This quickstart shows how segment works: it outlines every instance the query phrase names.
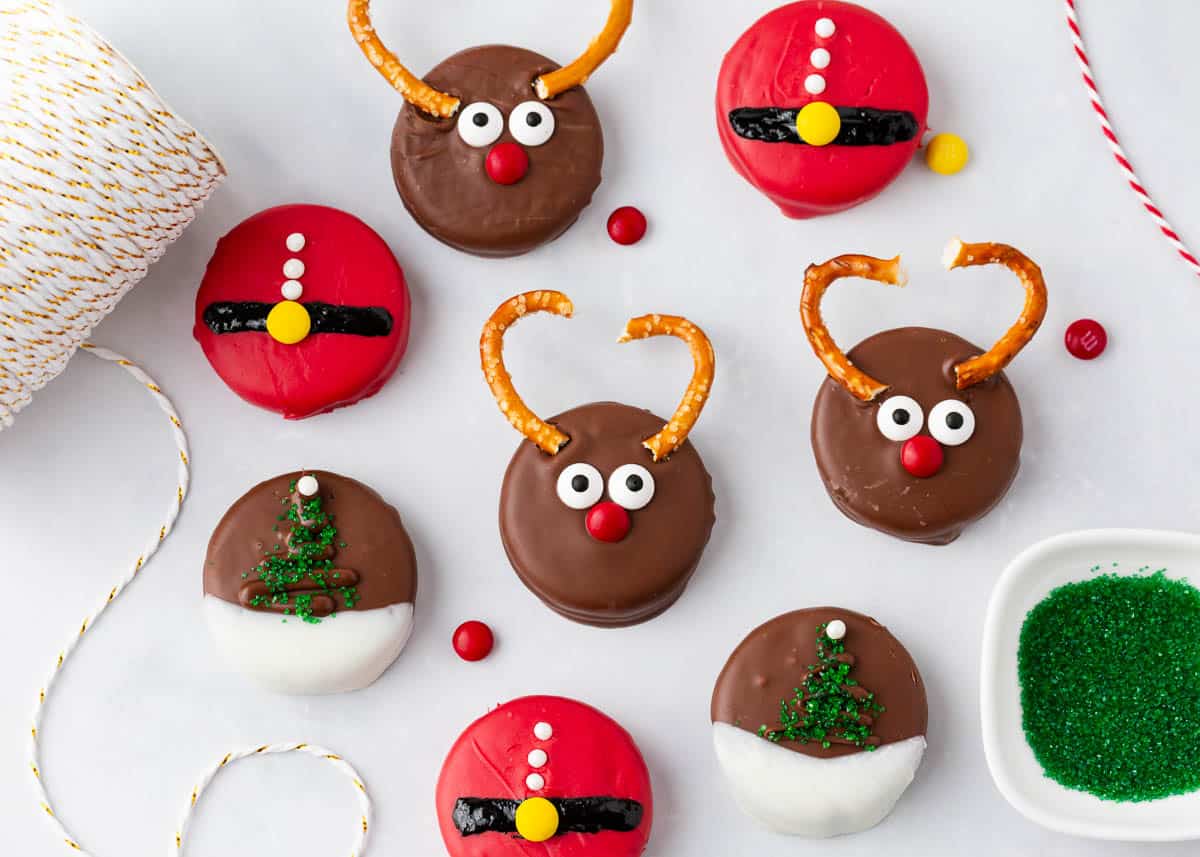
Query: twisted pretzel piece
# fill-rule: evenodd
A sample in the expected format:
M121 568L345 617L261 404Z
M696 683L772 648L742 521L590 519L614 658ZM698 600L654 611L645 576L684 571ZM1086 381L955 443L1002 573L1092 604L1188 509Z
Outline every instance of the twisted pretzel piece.
M547 100L575 87L583 85L592 73L610 56L615 52L632 18L633 0L613 0L610 12L604 28L581 56L567 66L537 78L535 82L535 89L540 99Z
M1047 292L1042 273L1038 265L1018 250L1008 245L996 243L982 243L966 244L956 238L947 245L943 255L943 263L947 270L963 267L991 264L1003 264L1016 274L1025 288L1025 302L1021 313L1016 322L986 354L955 365L956 387L962 390L986 380L1004 369L1035 334L1043 321L1047 308Z
M534 291L515 296L499 306L484 325L480 340L481 366L486 380L501 411L515 428L546 453L554 455L570 440L569 436L539 418L525 404L514 388L503 359L503 338L508 329L526 315L536 312L549 312L568 318L573 314L573 305L565 294L555 291Z
M448 119L454 116L460 105L459 99L435 89L412 74L380 40L371 22L369 11L370 0L348 0L347 19L350 30L361 50L370 62L407 101L419 109L437 118Z
M806 269L800 309L803 326L812 348L833 379L859 400L869 402L888 389L887 385L873 378L854 366L833 340L820 313L820 303L828 287L838 280L849 277L859 277L893 285L903 286L908 282L898 257L888 260L857 254L845 254L818 265L811 265Z
M705 404L710 393L715 371L715 355L710 341L701 329L682 317L651 314L629 320L619 343L661 335L676 336L688 344L694 363L694 373L681 401L673 415L660 431L642 443L650 451L655 462L666 459L686 441Z

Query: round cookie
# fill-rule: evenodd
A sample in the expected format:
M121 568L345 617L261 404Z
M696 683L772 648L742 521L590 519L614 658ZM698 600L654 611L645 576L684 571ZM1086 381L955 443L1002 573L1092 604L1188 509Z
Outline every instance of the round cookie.
M1014 248L998 244L965 244L954 240L947 250L946 267L1000 263L1015 271L1026 289L1026 302L1019 319L996 345L986 351L951 333L923 327L908 327L877 333L843 355L821 319L819 305L826 288L838 279L853 275L895 284L905 281L897 259L885 260L850 253L807 269L801 311L808 339L829 373L816 395L811 422L812 448L819 473L833 503L851 520L904 540L940 546L955 540L966 526L994 508L1006 494L1018 471L1023 437L1021 410L1015 391L1002 370L1037 331L1046 311L1046 290L1039 267Z
M878 406L861 402L830 378L820 386L813 408L811 430L812 448L820 476L834 504L851 520L905 540L930 544L947 544L959 536L966 525L986 515L1004 496L1018 473L1023 436L1021 410L1014 390L1003 372L967 390L957 391L952 367L985 351L950 332L908 326L873 335L848 352L849 361L867 373L894 381ZM878 426L878 414L892 396L906 396L916 401L927 418L940 402L959 402L968 407L973 417L974 431L968 442L944 447L941 470L928 477L915 475L904 466L902 443L884 436Z
M736 170L791 218L804 218L834 213L870 200L892 182L912 159L927 125L928 93L924 73L914 52L898 31L880 16L857 5L831 0L802 0L773 10L748 29L727 54L719 74L716 101L717 126L726 155Z
M649 412L615 402L585 404L548 420L572 438L556 456L548 456L532 443L524 442L517 449L506 471L500 499L500 532L508 559L524 584L548 606L568 618L590 624L618 627L644 621L664 611L679 598L700 561L715 521L712 481L697 450L689 441L668 459L655 464L649 461L641 442L664 425L664 420ZM582 510L562 501L556 487L563 471L593 467L607 486L618 470L633 465L653 473L653 497L646 506L628 511L628 533L615 542L600 541L587 521L598 502Z
M407 101L393 128L391 158L395 183L406 209L427 233L457 250L486 257L507 257L526 253L559 237L576 221L600 184L604 150L600 119L582 83L616 49L632 17L632 0L613 0L604 29L578 59L563 68L540 54L520 48L495 44L465 49L439 64L421 80L412 75L380 40L369 18L369 0L350 0L349 28L366 56Z
M286 205L264 210L242 222L219 241L197 294L194 335L215 371L242 399L292 419L302 419L354 403L377 392L396 370L408 344L411 314L409 292L401 269L385 241L359 219L337 209L314 205Z
M300 471L272 478L252 488L227 511L211 537L204 565L204 613L213 638L234 667L271 689L288 694L327 694L359 689L373 683L398 656L411 634L417 581L416 555L398 513L370 488L353 479L323 471Z
M711 703L714 745L719 764L741 809L775 832L811 837L826 837L865 831L888 815L915 775L926 748L927 703L924 685L912 657L887 629L871 618L842 608L822 607L795 611L778 616L752 631L733 652L716 682ZM811 711L799 706L815 702Z
M584 405L544 421L527 408L513 387L502 357L503 336L517 320L540 310L568 316L573 312L569 299L560 292L543 291L521 294L503 303L486 323L481 339L481 361L485 377L503 414L525 437L508 466L501 491L499 517L501 538L512 566L526 586L553 610L574 621L605 627L623 626L649 620L680 598L707 545L715 519L711 478L688 436L712 389L714 353L705 333L684 318L654 314L629 321L621 341L669 334L687 341L694 360L694 374L677 412L666 422L648 411L609 401Z
M522 145L513 133L525 135L514 112L533 97L529 82L559 66L541 55L520 48L494 45L467 49L436 66L424 79L439 89L459 94L465 105L490 104L498 109L504 125L494 143L482 148L466 141L454 121L436 121L409 103L403 108L394 127L391 156L395 183L406 208L420 226L437 239L457 249L477 255L500 257L520 255L558 237L576 221L600 184L604 147L600 119L583 87L566 92L542 106L552 113L553 134L537 146ZM491 178L486 165L490 151L506 144L521 146L528 159L527 171L516 181L505 185Z
M637 857L644 852L652 827L653 801L648 769L632 737L610 717L583 703L557 696L528 696L501 705L469 726L456 741L444 762L436 788L437 818L450 857L500 857L537 854L543 857Z

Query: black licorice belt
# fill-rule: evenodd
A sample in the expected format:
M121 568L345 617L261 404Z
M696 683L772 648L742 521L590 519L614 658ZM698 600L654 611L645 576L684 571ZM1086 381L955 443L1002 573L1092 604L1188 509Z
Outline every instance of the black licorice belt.
M635 830L642 820L643 808L639 801L609 797L587 797L583 798L549 798L560 816L556 835L567 833L597 833L603 831L629 832ZM517 832L515 817L520 801L507 799L466 797L457 799L452 816L455 827L464 836L492 832L509 834Z
M884 110L862 107L835 107L841 122L840 131L830 145L861 146L880 146L909 141L915 138L920 127L913 113L900 110ZM729 120L736 134L745 139L770 143L806 144L797 131L796 120L800 108L745 107L731 110Z
M380 337L390 335L394 323L391 313L383 307L355 307L316 302L302 304L309 314L311 321L311 333L343 334L370 337ZM203 311L203 320L206 326L216 334L252 332L267 332L267 317L274 305L269 302L220 302L211 304Z

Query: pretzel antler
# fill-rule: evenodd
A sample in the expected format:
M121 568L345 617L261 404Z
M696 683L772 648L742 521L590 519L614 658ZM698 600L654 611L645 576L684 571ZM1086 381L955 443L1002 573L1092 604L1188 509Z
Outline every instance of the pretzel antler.
M419 109L437 118L448 119L454 116L460 104L459 99L435 89L414 76L380 40L371 22L369 11L370 0L349 0L347 18L350 30L363 53L371 63L406 100Z
M898 256L889 260L856 254L848 254L836 257L818 265L810 265L806 270L800 310L803 325L813 350L832 378L852 395L864 402L869 402L888 389L887 385L873 378L854 366L834 341L827 328L820 313L820 303L828 287L838 280L848 277L859 277L903 287L907 281Z
M694 372L683 397L674 414L659 432L643 442L656 462L667 458L683 444L702 411L711 390L715 368L715 355L710 341L701 329L682 317L651 314L629 320L618 343L661 335L676 336L688 344L694 363Z
M963 267L991 264L1003 264L1016 274L1025 288L1025 302L1018 320L989 351L982 355L955 365L957 389L962 390L986 380L1004 369L1035 334L1043 321L1047 308L1047 292L1042 273L1038 265L1018 250L1008 245L996 243L982 243L966 244L956 238L947 245L943 257L943 263L947 270Z
M510 298L498 307L485 324L480 339L481 366L486 380L501 411L515 428L546 453L554 456L571 439L566 434L537 417L525 404L515 390L503 359L503 337L508 329L526 315L536 312L549 312L568 318L573 314L573 306L568 296L556 291L533 291Z
M568 90L584 84L592 73L610 56L615 52L632 18L633 0L612 0L610 13L603 30L589 45L586 51L578 58L567 66L536 78L535 89L540 99L548 100Z

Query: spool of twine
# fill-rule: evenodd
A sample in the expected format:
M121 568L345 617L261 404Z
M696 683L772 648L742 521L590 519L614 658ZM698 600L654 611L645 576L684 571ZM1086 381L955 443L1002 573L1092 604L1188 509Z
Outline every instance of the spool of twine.
M198 133L170 109L131 64L94 31L50 0L0 0L0 429L7 427L36 391L57 376L94 327L139 280L189 223L226 173L217 154Z

